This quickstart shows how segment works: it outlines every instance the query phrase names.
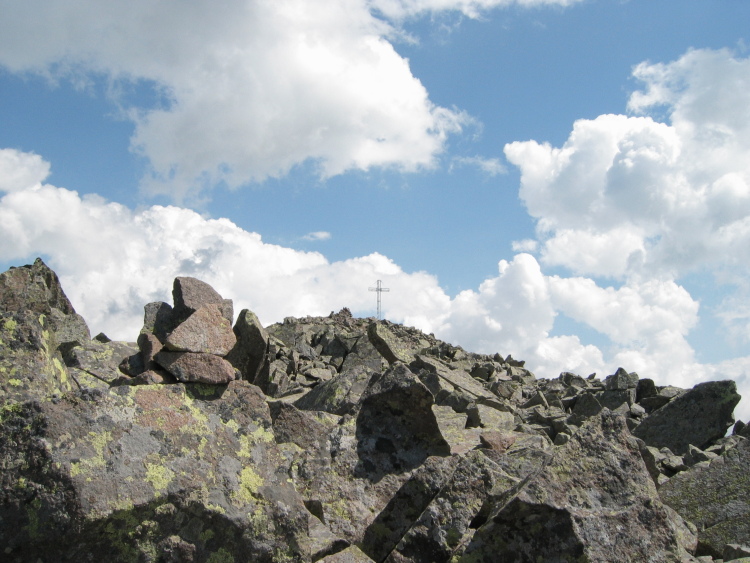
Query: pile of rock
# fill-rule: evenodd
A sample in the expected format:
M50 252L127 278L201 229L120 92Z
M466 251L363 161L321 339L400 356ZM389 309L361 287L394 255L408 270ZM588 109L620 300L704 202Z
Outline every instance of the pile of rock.
M121 371L135 380L122 379L119 383L136 384L186 382L213 384L226 384L236 378L235 368L225 359L238 342L232 327L233 317L233 304L231 300L222 298L213 288L204 282L190 277L179 277L174 280L173 288L174 308L165 302L156 302L146 305L144 324L137 341L139 352L125 359L120 366Z
M112 342L102 333L93 339L65 296L54 273L39 260L33 265L0 273L0 548L5 560L228 561L418 562L465 561L741 561L750 555L750 486L746 478L750 452L750 427L738 421L726 437L739 396L732 381L702 383L689 390L661 386L621 369L604 379L565 372L555 379L539 379L512 356L474 354L413 329L384 321L354 318L348 310L322 317L291 318L264 328L251 311L243 310L232 327L232 304L199 279L176 278L173 304L148 303L138 343Z

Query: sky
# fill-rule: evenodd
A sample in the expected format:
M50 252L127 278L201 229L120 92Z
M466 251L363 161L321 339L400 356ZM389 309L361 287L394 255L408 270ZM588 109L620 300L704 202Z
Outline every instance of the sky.
M0 269L27 264L40 255L59 275L66 293L92 329L116 339L135 340L148 301L171 301L172 280L180 274L201 278L269 325L288 316L325 315L348 306L356 316L375 316L377 279L390 291L382 295L383 315L479 353L513 354L539 377L555 378L562 370L605 377L621 367L662 384L690 387L702 381L731 378L745 397L734 416L750 421L750 31L750 2L743 0L301 0L129 0L0 0Z

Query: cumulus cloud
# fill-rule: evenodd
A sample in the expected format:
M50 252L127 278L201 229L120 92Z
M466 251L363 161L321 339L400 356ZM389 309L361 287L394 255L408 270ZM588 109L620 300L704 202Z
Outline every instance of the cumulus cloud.
M407 272L387 257L377 253L330 263L320 252L304 252L264 242L259 234L244 230L225 219L208 219L190 210L173 206L154 206L135 211L97 196L84 196L43 182L50 166L38 156L6 148L0 151L0 178L13 178L0 199L0 261L27 261L42 254L61 277L67 295L95 332L103 331L113 338L132 340L142 325L143 305L152 301L171 301L171 281L178 275L194 276L209 282L224 296L234 299L236 311L246 307L255 311L266 325L289 316L324 315L347 306L359 315L374 315L375 295L367 290L379 279L391 290L382 298L385 316L477 352L511 354L526 361L539 377L553 377L565 370L606 375L621 365L659 383L689 386L703 380L733 377L745 395L750 394L750 358L738 358L715 365L698 364L685 337L697 321L698 303L673 280L632 281L618 288L598 286L591 278L547 276L536 258L525 252L499 262L497 274L451 299L433 276L425 272ZM593 328L610 339L611 346L606 349L582 342L576 335L553 335L555 320L559 312Z
M661 123L648 116L603 115L595 119L577 121L566 143L559 148L533 141L506 144L505 157L522 170L520 195L537 222L543 243L542 258L545 264L567 267L578 274L624 278L630 275L668 275L674 277L705 267L743 267L750 257L750 159L750 59L740 59L725 51L691 51L671 64L641 64L634 69L634 76L645 83L645 89L632 94L629 109L643 113L653 108L667 109L668 123Z
M190 2L179 4L141 0L124 3L104 3L93 0L31 0L22 3L3 1L0 25L0 65L14 72L36 72L58 79L84 81L97 76L108 78L115 93L119 82L151 86L160 99L156 105L124 107L125 115L136 124L131 148L146 158L150 166L144 185L148 190L185 197L222 183L231 187L284 175L293 167L310 160L324 178L349 170L388 165L408 172L435 165L449 134L460 131L470 120L463 111L433 105L424 86L412 74L407 60L398 55L389 41L395 30L385 21L372 15L365 0L332 0L321 4L298 0L230 0L220 3Z
M632 73L644 85L629 98L630 115L604 115L575 122L567 140L560 148L534 141L510 143L504 147L506 158L521 170L520 196L536 221L541 265L571 271L576 277L546 276L552 308L608 337L610 346L602 352L609 365L617 364L662 381L688 386L707 379L735 378L745 395L750 394L749 356L711 365L698 364L687 337L699 318L699 304L678 281L693 272L711 272L726 296L717 311L727 331L715 337L750 343L750 283L750 157L750 61L727 50L692 50L670 63L640 63ZM581 350L578 341L560 343L563 350ZM747 400L740 412L747 418Z

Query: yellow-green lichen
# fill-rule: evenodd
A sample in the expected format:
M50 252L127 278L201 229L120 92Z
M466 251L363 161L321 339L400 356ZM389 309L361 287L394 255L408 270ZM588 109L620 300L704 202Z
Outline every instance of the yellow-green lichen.
M103 433L89 432L89 440L96 453L93 457L83 459L78 462L71 463L70 472L71 476L74 477L80 474L87 473L95 469L100 469L106 465L106 461L104 457L104 451L107 445L112 439L111 432L104 431Z
M17 322L13 319L7 319L4 323L4 329L9 332L12 332L16 330L17 326Z
M146 479L153 487L156 491L161 493L166 491L170 482L172 481L174 474L170 469L162 465L149 463L145 463L146 469Z
M233 493L233 498L236 500L246 504L252 502L255 498L260 488L263 484L263 478L254 471L252 467L244 467L239 474L239 489Z
M14 387L18 387L22 385L22 381L20 379L12 378L8 380L8 382L9 384Z
M251 457L252 451L252 447L259 443L273 443L275 439L273 432L267 430L262 427L259 427L248 434L239 436L240 447L237 453L239 457L247 458Z

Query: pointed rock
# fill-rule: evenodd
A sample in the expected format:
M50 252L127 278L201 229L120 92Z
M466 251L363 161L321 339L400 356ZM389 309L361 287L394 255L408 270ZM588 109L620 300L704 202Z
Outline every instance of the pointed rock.
M183 321L200 308L205 305L212 304L219 304L223 315L231 324L233 320L233 306L231 300L225 299L208 284L195 278L189 277L178 277L174 279L173 290L174 314L176 322L179 323Z

